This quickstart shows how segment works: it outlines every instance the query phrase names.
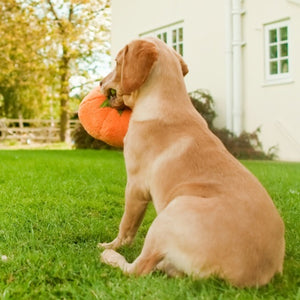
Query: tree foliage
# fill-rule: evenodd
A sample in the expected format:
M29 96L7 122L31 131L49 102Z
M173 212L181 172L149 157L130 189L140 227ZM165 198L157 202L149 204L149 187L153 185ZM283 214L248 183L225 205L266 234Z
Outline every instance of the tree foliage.
M31 117L42 113L47 99L46 92L46 88L49 78L40 50L43 46L43 38L46 32L43 22L33 12L33 8L29 7L25 8L15 0L1 0L0 5L0 29L1 33L0 46L0 116L15 117L21 115L25 117Z
M42 117L50 114L54 115L60 107L61 133L61 140L65 140L70 111L70 104L71 78L75 76L89 77L88 71L98 66L94 61L101 61L103 54L108 54L110 47L109 41L110 33L110 0L38 0L0 0L0 29L3 33L0 43L0 115L8 117L16 117L20 114L24 117Z

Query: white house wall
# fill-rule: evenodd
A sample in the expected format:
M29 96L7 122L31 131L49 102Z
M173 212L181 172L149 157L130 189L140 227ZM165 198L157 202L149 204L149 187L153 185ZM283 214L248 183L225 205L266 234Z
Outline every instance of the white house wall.
M243 38L246 44L243 48L243 125L245 130L252 131L260 126L262 131L260 137L265 149L278 144L280 159L289 160L300 160L300 48L300 6L291 1L283 0L246 0L242 2L245 12L243 19ZM186 78L187 90L191 91L201 88L209 90L216 102L216 108L218 115L216 126L226 126L226 87L225 52L226 48L225 19L225 1L215 0L206 1L198 0L112 0L112 55L115 56L120 49L132 39L138 38L141 34L183 20L184 34L184 59L188 65L190 71ZM273 85L267 85L265 81L264 42L264 24L285 19L290 19L290 33L292 38L290 46L291 61L293 68L293 81L287 84Z
M218 118L215 125L224 126L226 114L225 99L225 59L224 55L225 51L225 18L224 11L225 5L218 0L205 1L191 0L153 0L149 1L141 0L112 0L112 7L113 14L112 19L112 51L113 57L129 41L138 37L142 33L183 20L184 26L184 58L189 68L189 73L186 77L186 82L188 91L193 91L200 88L206 89L210 91L216 102L216 109L218 113Z
M244 96L245 127L249 132L260 126L262 131L260 136L266 149L273 146L279 146L279 159L300 161L300 53L300 6L284 0L279 1L269 0L254 0L250 1L245 1L244 30L246 45L244 49L244 72L245 76L244 81L245 85ZM290 82L281 84L270 84L265 79L264 42L264 25L283 20L290 20L290 43L289 47L290 55L290 65L292 74Z

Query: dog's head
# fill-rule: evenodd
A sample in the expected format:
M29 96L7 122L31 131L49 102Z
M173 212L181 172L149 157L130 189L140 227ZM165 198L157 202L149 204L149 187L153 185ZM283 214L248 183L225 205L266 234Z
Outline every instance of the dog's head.
M175 57L181 68L183 77L189 72L187 66L180 55L176 51L169 47L163 42L156 38L147 38L143 39L134 40L123 48L118 54L116 58L116 65L113 71L102 80L100 84L103 93L107 96L110 101L111 106L120 109L124 108L125 105L133 109L134 103L132 100L132 95L142 87L149 77L159 60L159 56L164 52Z

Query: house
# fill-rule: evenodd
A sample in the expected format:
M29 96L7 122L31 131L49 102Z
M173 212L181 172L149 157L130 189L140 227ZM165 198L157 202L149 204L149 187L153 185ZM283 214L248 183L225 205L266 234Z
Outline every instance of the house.
M281 160L300 161L300 0L223 0L212 0L208 1L200 0L112 0L112 52L113 58L121 48L132 39L145 36L157 36L176 49L183 57L189 67L189 73L185 78L188 91L193 91L201 88L209 90L215 101L218 117L215 125L221 127L225 126L237 134L244 130L252 132L259 127L261 128L260 138L266 151L273 146L278 146L278 155Z

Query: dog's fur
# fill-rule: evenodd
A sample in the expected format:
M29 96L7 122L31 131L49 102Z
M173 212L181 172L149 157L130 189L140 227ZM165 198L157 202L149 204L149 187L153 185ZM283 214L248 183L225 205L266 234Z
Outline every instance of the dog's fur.
M216 136L209 130L205 121L193 107L186 90L183 77L189 71L181 56L157 38L147 38L133 41L120 51L116 59L116 69L101 81L102 91L107 95L111 88L117 90L117 98L113 101L116 106L126 105L133 110L127 134L125 138L124 153L127 172L127 184L125 194L125 211L121 221L117 238L110 243L102 243L98 245L106 249L101 256L103 262L122 269L124 273L140 275L147 274L156 269L162 270L172 276L187 274L199 278L215 275L239 287L260 286L268 283L275 273L282 272L285 246L284 237L284 224L268 194L256 178L231 155ZM157 215L146 236L142 252L133 263L127 263L124 257L115 251L119 246L132 242L144 215L147 205L152 199Z

